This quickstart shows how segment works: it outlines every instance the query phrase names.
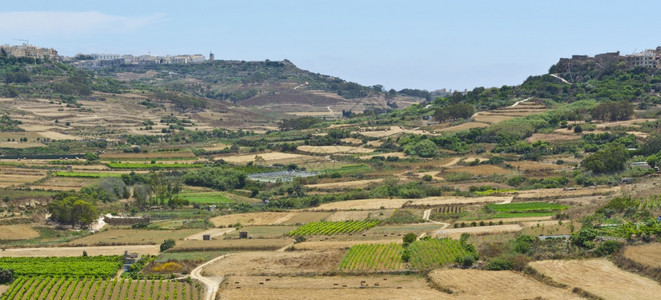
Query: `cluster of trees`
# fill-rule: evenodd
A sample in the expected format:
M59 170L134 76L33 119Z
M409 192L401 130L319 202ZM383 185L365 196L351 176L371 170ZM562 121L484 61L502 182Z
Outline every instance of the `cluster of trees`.
M604 121L613 121L628 120L634 113L634 107L630 102L626 101L616 101L618 102L609 101L598 105L592 109L591 114L592 118Z
M278 124L279 129L283 131L308 129L314 125L321 122L320 118L310 117L298 117L300 118L287 119L281 120Z
M18 120L14 120L9 117L9 115L5 114L0 117L0 132L9 131L22 131L22 129L18 128L17 124L18 125L22 124L22 122Z
M53 201L48 203L47 207L52 219L60 223L65 224L72 225L72 227L79 226L84 227L94 222L98 216L98 210L94 203L94 199L88 195L83 193L65 192L53 196Z
M221 167L204 167L190 172L182 176L182 180L188 185L203 186L221 190L228 190L245 187L246 173L231 168Z
M197 111L206 108L208 102L204 99L171 91L159 90L153 94L155 99L171 102L177 110L185 112L186 111Z
M80 191L81 193L86 194L95 199L100 200L104 202L113 202L119 199L126 199L130 197L130 190L122 179L110 177L106 177L108 178L103 178L91 185L83 188Z
M472 105L464 103L455 103L457 104L452 104L446 107L440 108L435 111L434 117L437 121L442 122L451 121L461 119L467 119L471 117L474 113L475 109Z
M16 70L14 71L6 72L5 75L5 83L9 84L10 83L27 83L31 81L31 78L30 73L24 70Z
M151 172L147 178L140 175L131 176L131 174L126 178L136 183L133 189L133 195L136 200L136 205L141 208L152 206L168 207L173 209L180 206L189 205L188 201L180 197L179 194L182 190L181 180L178 174L168 174L161 172Z
M595 173L611 173L624 170L626 162L629 157L629 154L626 148L622 145L618 143L612 143L585 158L582 163L583 167Z

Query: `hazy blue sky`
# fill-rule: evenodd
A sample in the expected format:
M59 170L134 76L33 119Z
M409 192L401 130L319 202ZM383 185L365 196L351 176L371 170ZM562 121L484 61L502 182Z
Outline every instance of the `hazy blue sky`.
M593 54L618 50L626 54L661 45L661 1L538 1L534 0L508 1L447 0L423 1L330 0L326 1L303 0L259 1L250 0L222 1L191 0L183 1L110 0L106 1L83 0L79 1L22 0L5 2L0 9L0 44L18 44L17 39L27 39L34 45L57 48L61 54L70 56L81 53L156 54L206 54L213 51L218 59L255 60L279 60L287 58L303 69L339 77L366 85L381 84L387 88L458 89L520 84L527 76L545 73L558 58L578 54Z

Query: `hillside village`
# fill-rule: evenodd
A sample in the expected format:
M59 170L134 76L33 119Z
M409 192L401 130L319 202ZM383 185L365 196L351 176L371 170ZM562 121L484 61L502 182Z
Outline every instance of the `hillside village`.
M90 54L62 57L56 50L25 45L0 47L0 299L289 299L300 296L311 299L369 298L438 299L655 299L661 292L661 193L659 188L661 157L661 53L659 48L623 56L618 52L562 58L546 74L530 76L519 85L457 91L389 90L380 85L368 86L298 68L291 61L230 61L201 55L153 56Z

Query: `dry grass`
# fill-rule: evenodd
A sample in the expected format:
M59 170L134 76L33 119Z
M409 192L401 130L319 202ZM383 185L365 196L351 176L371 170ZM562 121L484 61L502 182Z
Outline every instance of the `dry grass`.
M258 212L254 213L245 213L225 215L214 217L209 220L216 226L227 227L227 226L239 223L242 225L263 225L280 224L285 221L291 218L295 213L289 212Z
M337 221L358 220L362 220L366 219L370 215L371 211L340 211L334 213L325 219L328 221Z
M362 188L366 187L371 184L376 183L382 182L384 178L378 178L380 179L362 180L347 181L339 182L325 183L313 184L305 185L306 187L311 189L330 190L338 189L355 188Z
M523 200L527 201L537 199L539 200L544 199L569 198L603 195L611 195L620 192L620 187L591 187L568 191L563 190L562 188L529 190L523 191L518 191L515 197L518 200Z
M624 256L629 259L646 266L657 268L661 268L661 243L652 243L647 245L633 246L627 247L624 252Z
M206 241L202 240L188 240L178 241L170 251L177 252L204 251L217 251L221 250L234 251L254 251L277 250L293 243L294 239L282 238L273 238L271 239L219 239Z
M258 156L262 158L265 162L269 164L278 163L288 163L292 162L301 163L325 160L325 158L306 155L288 153L276 152L272 152L268 153L262 153L242 155L226 156L221 156L213 158L217 161L221 159L227 162L235 164L245 164L251 161L256 162L256 157Z
M363 200L355 200L336 202L323 204L317 207L310 209L313 210L320 210L324 211L339 210L370 210L384 208L401 208L410 199L367 199Z
M0 240L25 240L35 238L40 236L38 232L33 229L30 225L24 224L19 224L17 225L12 225L0 226Z
M566 290L552 287L518 273L510 271L495 271L473 270L449 269L447 270L434 270L427 275L433 283L445 290L452 292L452 298L461 299L510 299L514 298L521 299L582 299Z
M281 222L281 224L288 225L305 224L307 223L320 221L328 218L332 214L328 212L300 212L293 215L289 218Z
M221 299L288 299L299 298L324 300L329 299L438 299L449 297L429 287L424 278L415 276L397 275L381 275L377 276L326 276L304 277L244 276L230 276L222 283L218 294Z
M606 129L607 127L612 128L619 126L626 127L634 127L638 128L642 126L638 124L641 124L647 122L653 122L658 120L656 119L631 119L633 120L618 121L614 122L610 122L598 123L596 126L597 129Z
M473 120L476 122L494 124L498 123L515 118L514 116L511 116L500 114L489 112L480 112L473 117Z
M476 227L454 228L446 229L437 231L433 235L437 237L442 237L459 238L462 233L469 233L474 235L489 234L498 234L503 233L518 232L522 230L521 226L517 224L509 224L505 225L483 226Z
M374 151L371 149L358 147L346 146L299 146L297 149L304 152L319 154L328 154L349 153L370 153Z
M84 187L89 185L99 179L88 178L62 177L51 177L37 185L31 185L30 187L34 189L54 190L57 191L79 190Z
M109 229L70 242L69 244L73 246L89 246L96 245L100 246L105 245L145 245L149 244L154 245L162 243L166 239L171 239L178 240L200 231L199 229L169 230L148 230L126 229Z
M397 157L401 159L406 157L406 154L402 152L391 152L387 153L376 153L368 155L360 156L360 159L364 160L368 160L375 156L380 156L385 158L390 157Z
M30 169L26 169L3 166L0 166L0 187L6 187L14 185L21 185L27 183L34 182L46 176L46 170Z
M390 126L389 128L385 128L380 130L370 130L355 132L368 137L374 137L378 138L391 136L404 133L419 134L417 135L428 134L430 133L424 130L419 130L405 129L399 126Z
M518 170L525 171L549 171L563 169L567 168L567 166L559 165L555 164L543 163L531 161L518 161L508 163Z
M184 240L203 240L203 236L205 235L209 235L213 239L217 238L235 230L235 228L213 228L205 231L199 232L184 238Z
M41 248L13 248L0 252L0 257L46 257L81 256L83 251L86 251L90 256L107 255L123 255L126 250L136 253L143 254L157 255L160 249L159 245L131 245L129 246L106 246L84 247L63 247Z
M6 142L0 142L0 148L24 149L26 148L45 147L46 145L42 143L38 142L8 142L4 141Z
M436 129L436 131L441 132L450 132L465 131L474 128L484 128L489 127L489 124L477 122L468 122L457 125L448 127L447 127Z
M510 171L498 166L486 164L486 165L469 166L465 166L453 168L445 171L445 173L467 173L473 175L497 175L510 173Z
M363 143L364 142L360 139L354 138L344 138L340 140L343 141L341 142L352 144L359 145Z
M307 274L321 274L331 272L335 272L346 251L336 250L321 250L319 251L296 251L276 252L268 251L235 253L204 268L202 273L213 276L234 275L284 275Z
M527 141L531 142L542 141L546 141L550 142L555 141L565 141L578 140L580 137L580 135L569 134L549 133L534 133L533 135L527 138Z
M558 282L566 284L572 287L577 287L597 296L607 299L656 299L661 293L661 285L654 281L636 274L621 270L611 262L605 259L588 259L584 260L554 260L538 261L530 263L531 266L540 272Z
M507 203L512 201L513 197L500 197L496 196L474 197L445 196L439 196L435 197L431 197L416 199L410 199L410 203L407 204L407 206L433 206L451 204L463 204L486 203Z

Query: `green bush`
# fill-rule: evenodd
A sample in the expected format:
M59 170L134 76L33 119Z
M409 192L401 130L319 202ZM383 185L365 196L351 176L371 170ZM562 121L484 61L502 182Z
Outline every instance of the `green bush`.
M623 245L619 242L615 241L606 241L602 243L601 243L597 249L595 251L596 254L600 256L604 256L609 255L620 249Z
M168 240L164 240L164 241L160 246L160 251L163 252L175 246L175 241L172 239L166 239Z
M502 258L494 258L486 266L487 270L497 271L500 270L508 270L512 269L512 262L509 260Z

